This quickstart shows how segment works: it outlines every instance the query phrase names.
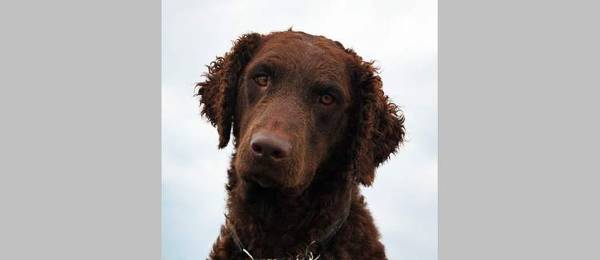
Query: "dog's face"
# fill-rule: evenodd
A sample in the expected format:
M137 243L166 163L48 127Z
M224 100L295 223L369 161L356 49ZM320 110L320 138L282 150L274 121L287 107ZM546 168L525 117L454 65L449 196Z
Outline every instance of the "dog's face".
M339 143L347 127L348 112L351 102L351 83L349 69L350 60L348 54L332 42L319 38L311 38L298 34L289 33L272 36L264 39L261 47L246 66L240 76L235 117L239 125L239 137L234 165L239 175L243 178L253 181L265 187L282 187L289 188L306 186L311 180L319 167L334 150L335 144Z
M201 100L204 105L203 112L220 131L220 148L227 144L232 126L236 149L234 165L238 178L255 183L263 187L304 189L310 184L323 165L334 160L353 165L349 170L358 182L368 185L373 181L375 167L389 157L404 137L403 116L398 116L396 107L383 93L380 80L371 64L365 62L351 50L343 48L341 44L319 36L314 36L299 32L286 31L267 35L251 34L242 36L231 51L211 64L206 81L199 83Z

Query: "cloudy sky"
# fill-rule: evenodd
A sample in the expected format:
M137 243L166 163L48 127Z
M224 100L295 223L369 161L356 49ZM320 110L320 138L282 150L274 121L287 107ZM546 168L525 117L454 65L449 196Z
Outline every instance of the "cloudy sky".
M363 190L390 259L437 260L437 2L432 0L366 1L235 1L163 0L162 73L162 260L197 260L206 258L224 219L226 169L232 149L230 145L222 150L217 150L217 132L199 114L198 101L193 95L193 87L209 62L230 49L232 40L247 32L267 33L286 29L291 26L295 29L337 40L352 48L365 59L373 59L380 66L385 91L405 112L408 141L398 154L379 169L374 185Z

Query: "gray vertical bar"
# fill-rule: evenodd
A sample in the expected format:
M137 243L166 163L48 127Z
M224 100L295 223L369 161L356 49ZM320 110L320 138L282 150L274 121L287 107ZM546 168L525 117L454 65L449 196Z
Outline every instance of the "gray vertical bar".
M2 127L0 133L0 259L159 259L160 249L160 1L4 1L0 6L0 116Z
M598 76L599 45L597 2L588 1L439 1L439 12L439 203L439 259L600 259L599 241L600 227L598 146L600 129L598 100L600 83Z

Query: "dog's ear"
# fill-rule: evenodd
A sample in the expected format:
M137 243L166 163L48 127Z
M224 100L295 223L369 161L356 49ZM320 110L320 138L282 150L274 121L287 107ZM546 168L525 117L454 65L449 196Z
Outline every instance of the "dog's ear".
M217 128L219 135L219 148L223 148L228 144L232 127L237 95L238 81L241 73L246 65L251 59L261 43L262 35L255 33L250 33L241 36L234 44L231 50L221 57L217 57L215 61L211 62L208 66L208 72L203 75L206 79L202 82L197 83L198 90L197 94L200 96L201 110L201 114L209 119L210 123Z
M404 116L395 104L390 101L388 97L384 93L382 87L382 82L375 67L372 62L365 62L357 55L353 51L348 50L357 60L354 66L352 78L353 84L353 88L356 98L353 109L357 116L357 120L353 120L354 124L351 128L354 132L355 139L350 150L356 180L366 186L371 185L375 177L375 168L377 167L389 158L391 154L395 153L398 147L404 140L405 131L404 124Z

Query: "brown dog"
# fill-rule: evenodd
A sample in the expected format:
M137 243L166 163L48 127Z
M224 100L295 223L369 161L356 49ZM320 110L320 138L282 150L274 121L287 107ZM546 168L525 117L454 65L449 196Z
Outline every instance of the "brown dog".
M366 62L352 50L324 37L289 30L265 35L253 33L244 35L237 40L232 50L210 64L205 81L198 83L202 112L219 131L219 148L225 148L233 132L235 149L226 187L228 194L226 221L210 255L211 259L386 259L383 245L379 241L379 235L359 189L360 184L368 186L373 182L376 168L395 151L404 138L404 117L383 93L381 80L371 62Z

